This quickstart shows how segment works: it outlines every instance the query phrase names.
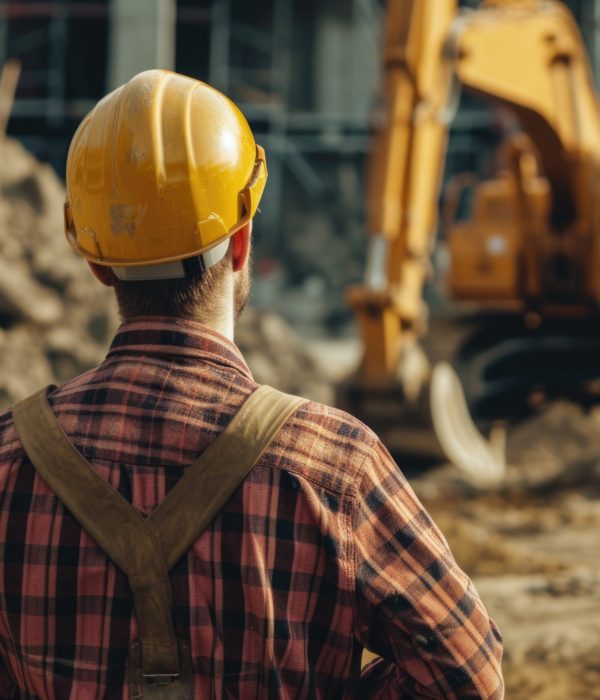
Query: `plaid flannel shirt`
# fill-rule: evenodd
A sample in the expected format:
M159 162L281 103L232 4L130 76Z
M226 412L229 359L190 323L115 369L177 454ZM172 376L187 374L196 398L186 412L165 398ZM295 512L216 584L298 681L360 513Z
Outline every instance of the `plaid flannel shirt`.
M338 410L310 402L296 411L218 516L171 572L176 635L190 640L196 698L502 698L503 686L500 669L501 641L469 579L456 564L445 541L378 438L359 421ZM84 699L127 697L124 662L137 631L127 580L71 516L35 472L25 456L8 410L0 418L0 543L3 551L0 576L0 697ZM142 514L150 514L194 460L219 433L257 385L234 343L194 321L148 317L122 325L103 364L50 393L51 404L69 438L95 469ZM360 675L363 646L382 656Z

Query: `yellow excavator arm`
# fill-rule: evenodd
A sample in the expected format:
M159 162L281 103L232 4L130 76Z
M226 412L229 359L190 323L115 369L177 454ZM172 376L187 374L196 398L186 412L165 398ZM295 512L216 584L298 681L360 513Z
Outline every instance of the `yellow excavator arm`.
M397 374L405 334L408 340L424 331L426 316L421 294L430 269L429 257L435 240L439 188L448 138L448 116L458 83L512 110L535 146L552 193L549 225L559 230L576 222L575 237L586 238L587 261L595 266L585 275L589 295L600 302L599 275L592 274L600 263L600 252L591 235L592 223L598 215L594 185L600 153L600 115L587 58L577 26L565 6L553 0L496 0L484 3L477 10L458 13L456 0L389 0L383 49L385 115L377 132L370 164L369 217L369 251L364 285L350 291L350 299L359 319L365 350L362 372L366 381L382 384Z
M390 0L384 25L384 46L383 53L385 114L377 132L370 162L368 210L369 248L364 286L350 290L350 300L357 314L365 349L362 373L367 382L384 384L396 373L402 350L403 336L415 333L423 319L422 289L429 270L429 260L437 219L437 198L447 139L447 109L452 86L452 62L443 58L451 24L456 15L456 0Z
M423 301L423 287L430 273L430 255L436 239L438 199L453 104L461 86L510 111L518 120L524 134L507 142L505 170L501 178L484 184L475 191L474 216L470 226L456 226L448 243L453 261L447 285L452 296L492 308L558 314L586 313L590 306L600 307L600 236L594 236L599 220L600 113L587 58L577 26L565 5L555 0L488 0L474 10L458 10L457 0L388 0L383 43L383 108L370 159L368 210L369 249L364 284L349 291L349 298L357 317L365 351L358 378L362 386L380 391L394 383L405 386L411 372L405 365L411 350L427 329L427 310ZM569 277L561 289L557 278Z

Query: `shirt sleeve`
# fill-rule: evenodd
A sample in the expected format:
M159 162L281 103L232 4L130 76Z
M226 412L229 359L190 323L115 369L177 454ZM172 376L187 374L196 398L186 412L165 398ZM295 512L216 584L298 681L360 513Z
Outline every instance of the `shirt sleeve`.
M473 698L500 700L505 696L501 669L502 643L498 629L487 613L471 581L456 563L443 536L421 504L384 446L378 441L366 462L356 498L352 538L355 544L357 633L360 644L382 657L363 670L360 696L379 699L414 698L443 698L447 700Z

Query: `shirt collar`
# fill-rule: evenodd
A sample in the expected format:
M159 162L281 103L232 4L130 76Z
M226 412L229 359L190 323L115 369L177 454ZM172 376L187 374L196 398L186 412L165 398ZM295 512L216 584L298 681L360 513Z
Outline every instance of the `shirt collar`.
M186 318L158 316L141 316L125 322L120 326L110 346L107 359L121 355L141 355L168 358L175 362L193 359L220 364L234 369L252 380L252 375L238 347L223 335L198 321Z

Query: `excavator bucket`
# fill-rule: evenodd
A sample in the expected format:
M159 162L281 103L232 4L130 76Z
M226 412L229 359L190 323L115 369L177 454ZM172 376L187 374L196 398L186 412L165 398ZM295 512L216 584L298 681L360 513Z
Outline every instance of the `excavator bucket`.
M458 375L449 363L443 362L434 366L429 387L431 415L435 436L444 454L460 471L472 480L483 485L491 485L501 482L506 472L506 458L505 453L506 435L504 426L495 426L489 438L485 438L476 426L470 414L464 392Z
M449 461L474 485L485 487L499 484L506 474L505 431L504 426L495 426L488 437L484 437L471 416L460 379L450 364L442 362L434 365L428 381L424 383L418 395L408 397L402 382L380 386L366 385L356 376L338 388L338 405L357 416L374 430L403 467Z

